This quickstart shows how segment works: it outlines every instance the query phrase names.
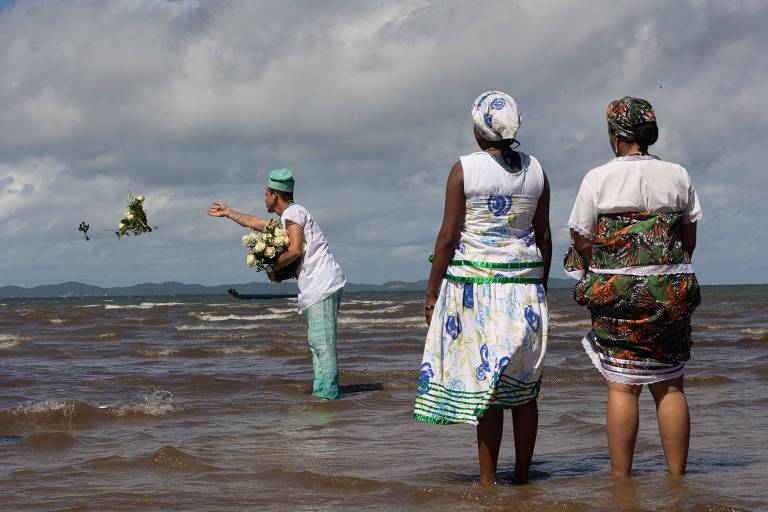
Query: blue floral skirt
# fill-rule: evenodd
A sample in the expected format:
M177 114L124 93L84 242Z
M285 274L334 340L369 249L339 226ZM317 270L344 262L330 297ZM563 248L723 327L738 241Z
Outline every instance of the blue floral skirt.
M510 408L535 399L539 393L548 332L548 310L543 286L532 284L494 283L460 283L443 280L427 336L422 364L420 368L414 417L425 422L440 424L475 423L489 408Z

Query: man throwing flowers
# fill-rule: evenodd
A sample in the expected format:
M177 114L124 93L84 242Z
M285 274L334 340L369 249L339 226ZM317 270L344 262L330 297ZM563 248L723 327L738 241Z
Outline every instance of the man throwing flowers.
M265 192L265 205L268 212L279 214L283 228L287 230L289 241L288 249L280 254L276 262L266 269L269 280L279 282L276 272L292 264L299 258L303 258L298 268L299 314L306 312L308 327L308 339L313 358L314 379L312 396L333 400L339 397L337 350L337 319L343 288L346 283L343 273L329 249L328 244L317 222L306 208L294 203L293 194L295 181L291 169L279 169L270 172ZM208 210L208 216L229 218L242 226L264 232L270 220L244 214L233 210L223 203L214 202Z

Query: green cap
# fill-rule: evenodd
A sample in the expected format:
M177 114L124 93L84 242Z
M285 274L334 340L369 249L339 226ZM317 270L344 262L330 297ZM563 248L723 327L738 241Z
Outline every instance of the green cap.
M267 185L271 189L289 193L293 192L295 182L292 171L286 168L281 169L277 169L270 172Z

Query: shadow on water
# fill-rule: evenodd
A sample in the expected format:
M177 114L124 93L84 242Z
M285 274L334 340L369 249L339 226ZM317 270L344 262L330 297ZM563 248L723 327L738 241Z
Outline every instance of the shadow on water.
M20 441L24 440L22 436L14 435L4 435L0 434L0 444L5 443L11 443Z
M340 385L339 388L342 395L349 395L367 392L384 390L385 388L383 383L362 383L358 384L354 384Z
M702 474L716 471L720 471L727 468L743 468L766 462L766 457L750 456L742 453L724 452L695 452L689 456L686 474Z

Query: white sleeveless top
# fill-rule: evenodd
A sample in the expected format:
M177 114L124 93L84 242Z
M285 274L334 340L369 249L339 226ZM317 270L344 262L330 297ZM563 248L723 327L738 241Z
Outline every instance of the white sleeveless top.
M492 156L485 152L477 152L460 157L464 179L465 211L459 243L454 255L454 260L447 270L446 278L456 281L464 279L482 279L474 282L509 282L510 278L533 278L541 275L541 253L536 245L532 223L538 202L544 188L544 173L537 159L524 153L520 153L522 170L512 173L503 168Z
M518 195L534 197L538 200L544 188L544 173L538 160L534 157L525 153L519 152L522 170L512 174L505 169L488 152L480 151L460 157L464 178L464 194L467 199L478 196L500 195L505 196Z

